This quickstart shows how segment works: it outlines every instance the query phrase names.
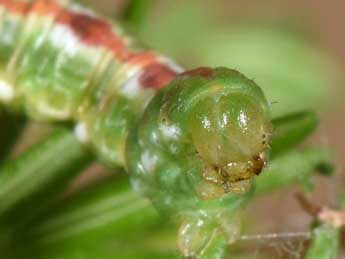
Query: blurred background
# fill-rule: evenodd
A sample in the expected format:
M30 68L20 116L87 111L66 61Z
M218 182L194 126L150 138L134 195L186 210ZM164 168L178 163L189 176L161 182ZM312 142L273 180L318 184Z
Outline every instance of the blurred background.
M333 180L316 177L316 188L312 197L314 202L331 206L335 196L345 187L345 58L345 46L344 17L345 2L338 0L270 0L254 1L217 0L191 1L177 0L173 1L155 0L150 8L149 13L139 24L124 24L131 33L145 44L175 59L186 68L201 66L225 66L236 69L253 79L263 88L272 105L273 116L277 117L293 112L308 109L316 110L321 119L320 126L317 132L305 144L329 147L334 153L334 162L336 166L336 175ZM301 209L294 195L301 187L291 186L255 199L246 210L245 233L249 235L286 232L293 233L308 231L312 218ZM244 242L236 248L241 256L235 258L302 258L305 240L257 240L251 242ZM113 254L114 245L109 241L113 235L109 231L107 240L94 238L95 243L87 245L89 250L85 255L83 246L77 246L80 238L62 247L71 247L69 254L62 252L50 253L51 258L134 258L128 250L123 256ZM121 21L128 2L124 0L85 0L84 2L100 12ZM68 196L77 190L113 173L99 165L95 165L70 184L64 195ZM134 241L149 235L153 241L147 245L162 247L174 250L174 240L169 234L155 235L148 229L141 233L137 233L137 238L131 237ZM50 129L37 124L30 124L16 152L29 146ZM150 258L169 258L156 255ZM126 245L116 243L120 248Z

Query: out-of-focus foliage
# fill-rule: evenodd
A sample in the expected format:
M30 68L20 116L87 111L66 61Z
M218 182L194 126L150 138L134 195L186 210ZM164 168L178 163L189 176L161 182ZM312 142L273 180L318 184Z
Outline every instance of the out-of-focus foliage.
M151 46L173 56L188 68L202 65L213 66L224 66L237 69L254 80L263 88L267 97L272 103L274 117L306 109L319 109L321 105L325 107L334 104L335 91L340 81L340 68L336 62L315 43L309 40L299 32L289 29L285 26L281 26L267 22L243 22L221 23L211 16L209 10L214 10L213 5L217 5L217 1L176 1L165 4L140 30L141 38Z
M323 168L329 166L330 155L328 151L317 149L308 149L301 151L291 151L276 158L271 163L264 171L262 175L257 180L257 185L256 192L259 194L267 194L274 190L281 188L299 184L309 190L313 187L311 180L312 173L316 171L319 167Z

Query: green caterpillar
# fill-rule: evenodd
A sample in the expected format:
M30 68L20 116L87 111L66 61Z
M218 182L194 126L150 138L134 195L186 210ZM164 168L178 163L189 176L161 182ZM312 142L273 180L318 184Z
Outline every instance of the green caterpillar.
M233 216L227 213L227 206L232 200L228 193L242 194L248 191L253 177L261 172L268 158L269 140L271 133L270 109L262 91L255 83L236 71L225 68L200 68L185 72L171 60L152 51L141 48L133 39L124 34L119 26L89 10L67 1L23 1L0 0L0 102L11 110L22 110L31 118L42 121L75 121L77 138L94 149L102 161L113 166L123 166L129 171L134 189L148 197L161 212L182 217L183 223L180 230L179 247L186 256L193 255L205 241L206 233L219 228L230 238L234 236Z

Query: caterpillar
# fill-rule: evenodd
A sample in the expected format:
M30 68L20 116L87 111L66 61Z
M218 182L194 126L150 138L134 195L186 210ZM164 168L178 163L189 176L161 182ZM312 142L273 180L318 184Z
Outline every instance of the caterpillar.
M105 164L125 167L130 175L134 189L151 199L153 203L161 212L182 217L184 221L180 229L179 246L184 255L190 255L200 248L195 246L204 242L202 233L215 224L231 237L234 230L228 227L233 219L227 213L228 193L244 193L249 189L252 178L260 173L267 161L271 128L270 109L267 101L260 87L237 71L226 68L214 68L202 67L187 71L170 59L151 50L143 48L117 24L89 9L68 1L31 0L0 0L0 102L10 110L23 111L32 119L49 122L62 121L72 121L75 125L75 134L80 141L91 147Z

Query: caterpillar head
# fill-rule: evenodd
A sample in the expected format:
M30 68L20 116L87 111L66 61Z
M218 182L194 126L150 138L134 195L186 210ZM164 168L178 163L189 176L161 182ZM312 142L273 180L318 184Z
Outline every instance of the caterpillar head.
M189 116L189 127L192 142L199 158L203 165L202 175L205 181L195 188L197 192L203 199L211 199L219 197L228 192L239 193L245 192L250 185L252 178L260 173L266 164L270 123L267 104L260 90L256 85L237 72L221 69L214 71L207 68L202 68L183 74L187 76L208 76L208 94L195 100ZM218 73L217 77L211 76Z
M181 246L186 243L189 250L191 239L198 240L199 232L190 229L199 229L201 219L214 224L223 225L229 217L229 209L234 200L234 194L245 193L249 188L252 178L260 173L266 163L271 125L270 121L269 106L261 90L255 83L236 71L224 68L199 68L181 74L172 82L158 93L149 104L137 126L132 131L129 137L127 152L128 170L130 174L134 188L148 196L160 211L178 215L190 219L183 226L180 235ZM224 231L230 228L222 227ZM183 253L188 256L188 251Z

